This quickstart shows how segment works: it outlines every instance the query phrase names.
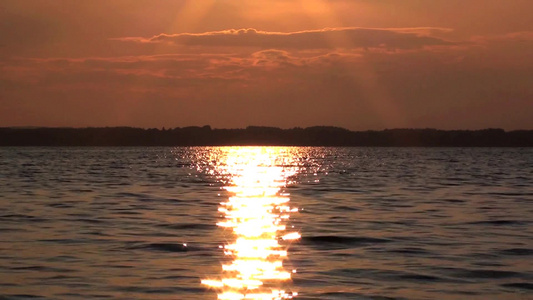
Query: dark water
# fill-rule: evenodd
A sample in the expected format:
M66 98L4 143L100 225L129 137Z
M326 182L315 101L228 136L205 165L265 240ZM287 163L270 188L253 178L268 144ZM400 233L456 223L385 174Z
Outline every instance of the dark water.
M288 269L297 269L287 287L299 293L298 299L533 299L533 149L504 149L330 148L284 148L276 153L291 159L274 161L272 167L294 170L282 192L289 193L291 206L299 207L299 212L290 216L287 224L300 232L302 238L288 244L288 256L284 262ZM220 171L223 150L218 148L2 148L0 152L0 299L217 299L217 291L200 284L202 279L220 276L222 262L227 260L220 248L233 237L215 224L223 218L217 208L232 194L222 188L231 184L231 173Z

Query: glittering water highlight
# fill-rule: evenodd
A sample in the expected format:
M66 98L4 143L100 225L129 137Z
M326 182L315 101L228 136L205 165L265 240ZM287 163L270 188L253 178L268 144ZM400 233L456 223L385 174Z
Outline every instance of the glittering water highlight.
M231 288L202 285L201 280L219 281L238 277L238 271L223 271L221 264L231 266L237 257L222 247L236 244L238 236L233 227L222 227L215 224L233 221L220 208L234 211L229 198L246 197L235 193L237 188L252 187L260 176L265 188L280 190L269 194L274 198L289 198L283 205L298 209L298 213L279 213L291 217L280 221L287 229L278 231L276 241L288 256L278 258L282 263L280 270L291 274L291 280L266 280L255 290L237 290L234 298L262 293L266 299L275 299L274 291L298 292L297 300L366 300L389 299L424 300L513 300L530 299L533 294L533 271L529 262L533 256L533 148L375 148L267 147L261 148L198 147L166 148L54 148L1 148L0 154L0 299L91 299L212 300ZM280 238L295 231L302 237L292 242Z
M231 195L227 201L220 204L219 210L223 215L224 220L217 223L219 227L233 231L234 240L221 247L225 255L232 258L231 263L222 265L222 275L220 279L203 279L201 283L218 290L218 299L266 299L270 300L279 299L292 299L298 292L288 291L291 274L297 270L286 270L283 265L283 261L287 258L287 248L290 240L300 239L300 233L287 230L287 222L291 214L297 212L298 208L289 206L289 195L280 191L287 183L287 178L296 172L293 168L283 167L291 164L282 161L291 158L284 155L287 149L281 148L224 148L222 158L222 162L217 168L216 173L230 175L230 183L225 188Z

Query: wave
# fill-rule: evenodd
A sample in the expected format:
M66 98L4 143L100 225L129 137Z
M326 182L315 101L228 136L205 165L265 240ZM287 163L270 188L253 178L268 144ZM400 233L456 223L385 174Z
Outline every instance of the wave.
M528 256L533 255L533 249L521 248L514 248L510 249L506 249L498 251L497 253L501 255L514 256Z
M503 287L512 288L524 289L529 290L533 290L533 283L520 282L518 283L508 283L500 285Z
M130 249L144 249L157 251L170 252L187 252L192 251L199 250L198 248L189 246L189 245L182 243L183 244L175 243L143 243L145 244L140 244L129 247L127 248Z
M522 226L527 224L532 223L528 221L508 220L489 220L487 221L480 221L464 223L464 224L471 225L489 225L500 226L513 225Z
M528 275L523 273L518 272L497 270L487 269L475 269L453 268L439 268L437 269L446 275L454 278L469 279L496 279L519 278L524 278Z
M456 282L450 279L433 275L406 272L394 270L368 269L349 268L345 269L334 269L323 273L331 276L350 277L358 277L373 278L377 280L392 281L396 282L399 281L422 282Z
M166 224L156 225L159 227L177 230L192 230L190 229L199 230L212 230L217 228L217 226L215 225L209 224L189 223L180 223L176 224Z
M22 299L20 300L27 299L48 299L45 297L37 295L25 294L14 294L12 295L0 295L0 300L15 300Z
M371 244L384 243L392 242L390 241L392 240L380 238L361 237L332 236L309 236L301 238L300 244L323 248L338 247L355 247L367 245Z

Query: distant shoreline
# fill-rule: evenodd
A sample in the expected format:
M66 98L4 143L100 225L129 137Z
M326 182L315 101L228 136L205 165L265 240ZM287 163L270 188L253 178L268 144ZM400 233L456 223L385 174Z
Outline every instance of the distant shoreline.
M38 128L8 127L0 128L0 146L88 146L207 146L311 146L384 147L533 147L533 130L523 130L505 131L501 129L466 130L408 129L389 129L378 131L352 131L337 127L319 126L304 128L283 129L271 127L250 126L244 129L213 129L209 126L198 127L195 126L171 129L147 129L128 127L70 128Z

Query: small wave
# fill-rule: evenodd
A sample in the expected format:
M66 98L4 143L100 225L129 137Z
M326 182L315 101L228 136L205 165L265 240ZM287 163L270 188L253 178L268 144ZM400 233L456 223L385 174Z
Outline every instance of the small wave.
M458 199L442 199L442 201L452 203L462 203L466 202L466 200Z
M93 189L85 189L80 188L76 189L69 189L68 191L72 193L90 193L94 191Z
M383 250L384 251L394 253L404 254L413 255L427 255L431 254L430 252L424 249L415 247L406 247L408 248L403 248Z
M87 239L70 239L67 238L63 239L43 239L37 240L38 242L47 243L66 244L86 244L92 242L93 242L93 240Z
M304 245L308 245L312 247L323 249L339 249L353 247L360 247L362 246L380 243L386 243L391 242L391 240L378 238L362 237L356 237L334 236L312 236L310 237L303 237L299 242Z
M74 270L67 269L63 268L57 268L45 266L41 266L40 265L36 266L29 266L13 267L9 268L10 270L19 271L37 271L46 272L65 273L74 272Z
M182 202L182 200L171 198L160 197L148 194L141 193L119 192L120 193L115 193L114 196L120 198L125 198L134 199L141 202L166 202L173 203Z
M29 215L17 214L7 214L5 215L0 215L0 221L7 221L26 222L43 222L48 220L41 218Z
M329 285L329 281L327 279L323 278L298 278L296 277L292 279L292 282L296 285L300 287L314 287L327 286Z
M319 300L328 299L344 299L367 300L404 300L407 298L395 298L383 296L370 296L362 294L346 292L326 292L328 293L324 293L320 294L320 297L316 298L302 298L302 300L304 299L309 300L314 299L321 299ZM299 296L297 299L301 299Z
M498 226L517 225L526 225L530 222L525 221L511 220L492 220L488 221L483 221L469 222L464 224L473 225L491 225Z
M471 279L475 278L476 279L493 279L516 278L521 278L525 276L525 274L517 272L496 270L486 269L473 269L451 268L442 268L441 270L446 274L452 277L458 278Z
M516 288L520 289L533 290L533 283L529 283L522 282L518 283L510 283L502 284L501 286L509 288Z
M406 274L401 274L397 276L397 278L409 281L422 282L427 282L448 281L444 279L439 277L430 275L418 274L404 273Z
M332 208L335 210L352 211L360 211L360 209L358 208L346 206L337 206Z
M533 255L533 249L521 248L514 248L510 249L506 249L498 251L498 254L502 255L513 256L526 256Z
M170 252L187 252L197 250L196 248L188 246L187 244L167 243L149 243L145 244L137 245L130 247L130 249L145 249L157 251Z
M184 275L171 275L167 276L161 277L162 279L173 280L191 279L193 279L197 278L196 276ZM181 271L186 271L188 270L182 269L178 270Z
M179 223L177 224L166 224L158 225L158 228L159 227L178 230L189 230L193 229L198 230L210 230L218 228L216 227L218 226L209 224L189 223Z
M51 203L49 204L46 205L53 208L69 208L76 207L72 204L62 203Z
M105 223L105 221L101 219L95 218L77 218L72 221L79 222L93 224L100 224ZM76 216L74 215L68 215L71 216Z
M379 280L392 281L401 281L424 282L448 282L451 280L433 275L422 274L418 273L410 273L401 271L391 270L369 269L363 269L351 268L349 269L336 269L325 272L326 274L336 276L348 277L361 276L365 277L372 278Z
M302 240L303 242L318 243L322 243L345 244L358 244L379 243L385 243L391 241L387 239L376 238L364 237L356 237L334 236L312 236L310 237L303 237Z
M121 287L117 290L130 293L157 294L169 294L188 293L192 293L196 294L205 292L207 290L203 288L191 287L162 287L140 286L128 286L124 287Z
M12 295L0 295L0 300L15 300L22 299L20 300L27 299L48 299L45 297L37 295L25 294L14 294Z

